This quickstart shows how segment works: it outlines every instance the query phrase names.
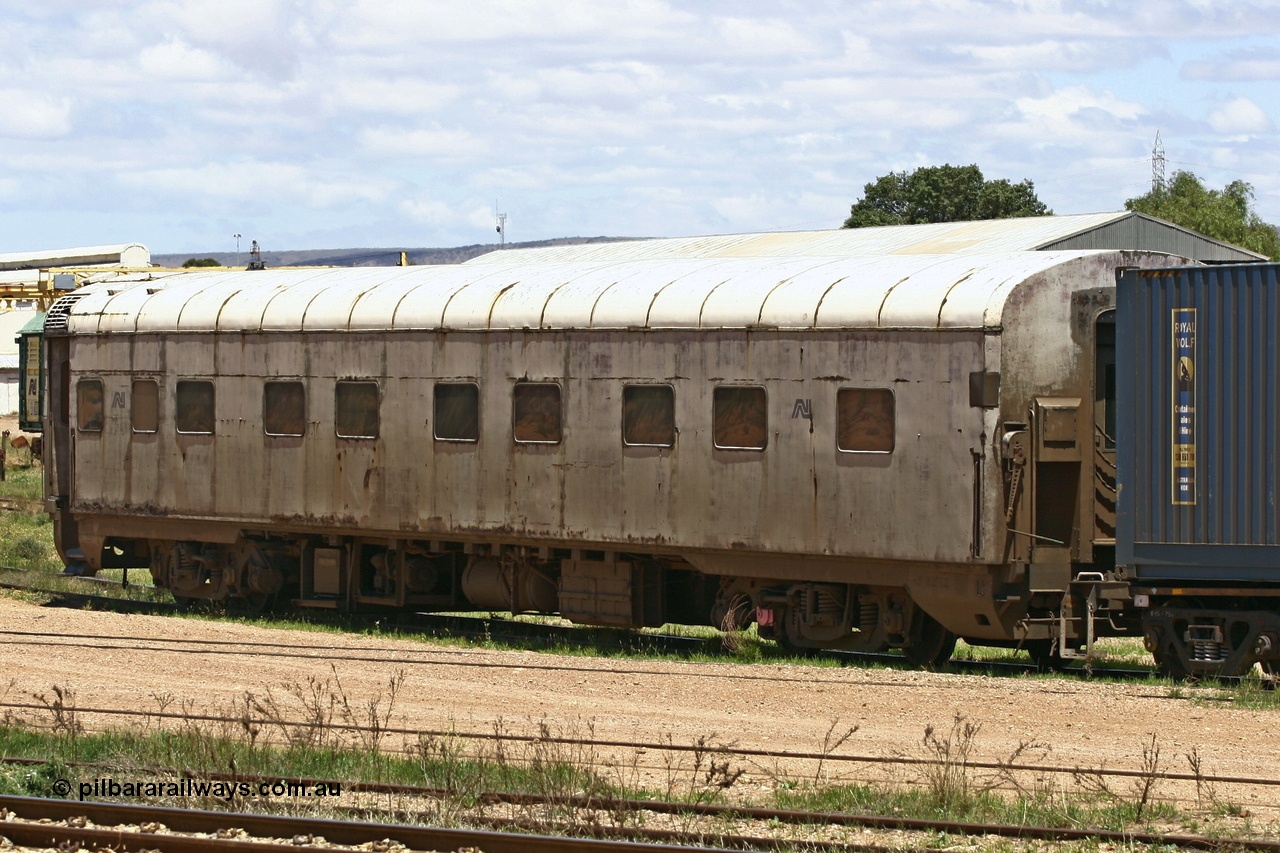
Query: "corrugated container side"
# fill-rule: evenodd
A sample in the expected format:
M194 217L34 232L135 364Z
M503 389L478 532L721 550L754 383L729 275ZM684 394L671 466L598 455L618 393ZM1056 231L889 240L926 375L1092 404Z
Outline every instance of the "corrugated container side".
M1118 425L1119 476L1118 561L1138 578L1262 580L1280 578L1280 521L1276 505L1277 470L1276 435L1280 422L1276 385L1280 375L1280 283L1277 264L1254 264L1124 272L1119 280L1117 393L1120 410Z

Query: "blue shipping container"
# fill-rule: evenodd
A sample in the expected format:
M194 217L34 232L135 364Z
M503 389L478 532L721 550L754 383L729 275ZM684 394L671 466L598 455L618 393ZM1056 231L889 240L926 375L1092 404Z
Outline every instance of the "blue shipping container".
M1253 264L1124 271L1119 277L1117 300L1117 447L1118 465L1117 564L1138 581L1280 581L1280 517L1277 513L1277 432L1280 428L1277 389L1280 373L1280 264Z

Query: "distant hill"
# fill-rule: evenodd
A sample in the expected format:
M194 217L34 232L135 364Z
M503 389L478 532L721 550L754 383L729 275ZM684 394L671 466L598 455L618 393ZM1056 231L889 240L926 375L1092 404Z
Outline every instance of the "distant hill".
M457 264L499 249L498 244L476 244L465 246L446 248L410 248L406 247L262 251L262 257L268 267L297 266L393 266L399 264L400 252L406 252L410 265ZM180 267L189 259L213 258L226 267L241 267L247 265L249 258L248 250L240 253L227 252L152 254L152 264L167 267ZM528 248L624 241L637 238L599 236L595 237L573 237L506 244L510 248Z

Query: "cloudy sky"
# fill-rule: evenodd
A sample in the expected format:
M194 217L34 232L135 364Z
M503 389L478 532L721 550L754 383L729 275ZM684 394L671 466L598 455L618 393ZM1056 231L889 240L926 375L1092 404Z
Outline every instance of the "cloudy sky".
M1189 168L1216 186L1240 177L1254 184L1263 217L1280 223L1280 0L1053 0L992 1L554 0L0 0L0 252L139 240L158 252L233 251L237 232L272 249L368 246L448 246L493 240L495 205L508 215L508 240L575 235L676 235L837 227L866 182L888 171L945 163L978 163L989 177L1032 178L1042 199L1060 214L1114 210L1150 184L1152 138L1160 130L1170 169Z

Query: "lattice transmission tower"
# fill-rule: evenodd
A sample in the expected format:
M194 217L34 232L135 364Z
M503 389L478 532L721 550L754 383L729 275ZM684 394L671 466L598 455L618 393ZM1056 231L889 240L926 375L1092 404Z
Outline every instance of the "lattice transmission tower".
M1159 130L1157 130L1151 156L1152 172L1152 191L1157 192L1164 188L1166 180L1166 167L1165 152Z

